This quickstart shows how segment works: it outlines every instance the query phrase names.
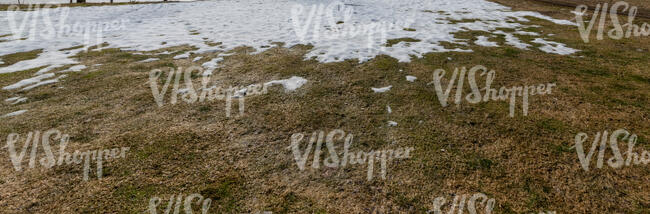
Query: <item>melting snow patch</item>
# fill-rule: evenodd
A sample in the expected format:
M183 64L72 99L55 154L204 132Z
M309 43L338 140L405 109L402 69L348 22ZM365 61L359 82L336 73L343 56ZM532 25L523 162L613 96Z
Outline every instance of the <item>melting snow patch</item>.
M394 121L388 121L388 126L393 127L398 125L398 123Z
M12 102L17 100L21 98L22 97L13 97L11 98L5 99L5 102Z
M22 89L21 91L25 91L28 90L44 85L52 84L58 82L60 78L64 78L68 75L62 75L54 79L43 81L37 83L30 86L28 86Z
M132 20L122 29L102 32L101 39L90 40L86 47L106 42L109 48L145 52L187 44L198 48L197 53L232 50L237 47L250 46L258 53L276 46L276 42L284 43L287 47L310 44L314 46L304 58L309 59L314 57L321 62L332 62L358 58L361 63L383 53L407 63L413 55L419 57L428 52L464 51L460 49L446 49L440 42L464 43L453 35L460 31L481 31L493 34L497 28L514 29L524 29L530 26L517 22L530 22L526 17L533 17L564 25L577 25L571 21L555 19L536 12L524 11L513 11L509 8L486 0L415 0L399 3L389 0L347 0L340 10L354 10L349 20L334 30L328 21L313 21L327 18L324 14L331 11L322 11L311 15L309 8L321 4L327 7L334 0L312 1L307 0L289 1L257 1L253 4L249 1L224 0L220 1L199 1L181 4L157 5L115 5L108 10L104 7L73 7L66 11L70 15L62 16L63 10L49 10L53 23L66 22L61 17L90 17L87 21L102 22L113 20L117 17ZM61 50L79 45L81 39L75 34L63 35L50 42L35 40L13 40L0 43L0 55L43 49L43 52L36 59L20 62L5 68L0 68L0 73L12 72L56 64L75 64L77 60L69 58L86 49ZM36 35L43 35L50 29L40 20L35 26L26 25L21 36L27 35L33 30ZM14 11L16 19L23 20L35 16L39 11ZM387 40L409 37L419 42L405 42L389 47L384 46ZM0 28L0 35L11 33L9 28ZM206 19L204 15L216 11L219 15ZM455 20L477 20L469 23L454 23ZM0 26L7 26L5 19L0 19ZM360 30L374 27L388 30ZM405 28L419 29L415 32L402 30ZM205 42L222 42L215 46ZM426 11L443 11L443 13L431 13ZM167 51L157 54L172 54Z
M407 77L406 75L406 80L410 82L414 82L417 78L418 77L408 75Z
M74 66L73 66L65 70L61 71L62 72L78 72L82 70L88 68L84 65L76 65Z
M387 111L388 113L392 113L392 110L390 106L388 104L387 107Z
M51 23L63 23L67 20L59 17L86 17L85 21L99 23L113 20L117 17L134 21L130 22L122 29L101 32L101 38L84 42L84 48L68 49L80 45L80 38L74 34L57 35L56 40L12 40L0 43L0 56L36 50L43 50L36 58L22 61L0 68L0 73L8 73L48 66L50 70L56 66L80 64L74 57L88 47L107 42L106 48L115 48L140 52L148 52L183 45L197 47L196 53L227 52L246 45L255 49L254 54L276 47L282 42L287 47L307 44L314 46L303 58L317 60L324 63L358 59L361 63L382 54L390 56L402 62L409 62L413 56L420 57L429 52L470 52L471 50L459 48L449 49L443 46L443 42L466 45L464 40L455 37L455 33L463 31L481 31L490 34L501 34L506 36L506 44L525 49L530 46L511 34L496 30L501 28L516 30L531 27L521 22L531 22L525 17L533 17L564 25L577 25L571 21L555 19L536 12L524 11L513 11L509 8L486 0L414 0L401 3L390 0L347 0L341 11L353 10L350 20L334 29L327 21L314 21L328 18L323 14L336 11L320 11L310 15L310 8L322 8L321 4L326 7L335 0L314 1L308 0L286 1L245 1L225 0L221 1L201 1L179 4L167 4L163 7L155 4L141 5L115 5L109 10L105 7L72 7L67 10L50 10ZM26 25L19 36L23 37L31 33L44 36L51 29L39 20L32 25ZM37 16L42 11L12 11L19 23ZM387 48L387 41L400 38L412 38L415 42L402 42ZM210 73L216 68L220 57L204 65ZM7 26L7 13L0 14L0 26ZM0 35L12 33L10 28L0 28ZM469 23L455 23L454 20L477 20ZM219 14L206 19L205 14L215 13ZM415 32L402 30L405 28L419 29ZM151 62L159 59L148 59L140 62ZM426 11L443 11L443 13L431 13ZM167 51L157 54L173 54ZM219 42L216 46L207 44ZM63 16L64 11L70 15Z
M35 84L43 80L44 79L51 78L55 76L55 74L51 73L47 73L49 74L45 74L34 77L28 79L22 80L17 83L4 87L2 88L5 90L11 90L20 88L24 87L28 85Z
M63 67L63 65L52 65L54 66L49 66L40 70L34 74L39 75L40 75L48 72L54 69L61 67Z
M9 98L4 101L7 102L11 104L12 105L13 105L23 102L27 101L27 98L21 97L12 97L14 98Z
M213 71L217 68L218 68L218 63L224 60L222 57L218 57L202 64L202 66L207 70L205 70L203 75L206 76L212 75Z
M389 86L381 88L370 88L376 93L383 93L388 91L392 88L392 84L391 86Z
M20 115L28 111L29 110L20 110L18 111L6 114L3 116L1 117L3 118L15 116Z
M487 47L498 47L498 44L495 42L490 42L488 39L490 38L483 36L477 36L477 40L474 43L477 45Z
M538 36L539 34L535 32L518 31L517 31L516 30L515 34L523 35Z
M544 46L538 48L542 51L549 53L551 53L563 55L569 55L577 52L580 50L573 49L565 46L564 44L550 41L547 41L541 38L537 38L531 42L544 45Z
M144 63L157 61L160 59L158 58L150 58L140 61L137 62L139 63Z
M299 88L303 85L308 82L307 80L301 77L294 76L290 78L282 80L275 80L265 83L264 85L269 85L282 84L285 89L285 91L293 91Z
M173 57L173 59L177 60L178 59L185 59L189 58L190 53L188 51L187 53L181 54Z
M201 56L195 58L194 57L193 62L196 62L202 59L204 57L199 57Z
M72 64L78 64L75 59L69 58L76 55L83 50L79 49L77 50L72 50L67 52L51 51L45 51L37 56L39 57L33 59L21 61L6 67L0 68L0 74L5 73L12 73L18 71L26 70L46 66L54 66L59 67ZM14 44L15 41L5 42L0 43L0 55L23 52L46 47L40 47L40 45L45 45L50 48L51 43L39 41L31 41L29 42L42 43L37 46L25 46L18 44ZM2 34L4 30L0 30L0 34ZM17 40L20 41L29 41L27 40Z
M493 33L504 35L506 40L506 44L513 46L517 48L526 50L532 45L524 43L512 34L501 31L496 31Z

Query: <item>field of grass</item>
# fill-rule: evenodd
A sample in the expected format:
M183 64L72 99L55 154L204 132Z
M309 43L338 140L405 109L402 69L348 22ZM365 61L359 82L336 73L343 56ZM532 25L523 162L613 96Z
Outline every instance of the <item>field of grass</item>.
M0 113L29 109L23 116L1 119L0 136L53 128L64 131L71 136L67 151L122 147L131 147L126 158L104 162L104 178L82 181L82 165L55 166L51 169L38 168L15 171L4 147L0 161L0 209L5 213L144 213L152 197L163 197L162 211L172 195L198 193L213 200L210 213L247 213L261 211L280 213L423 213L433 209L434 198L445 196L449 202L457 194L483 193L496 201L493 213L527 213L545 211L561 213L650 213L650 169L647 164L583 171L573 146L575 134L583 131L592 137L598 132L625 129L639 136L637 150L650 150L650 37L639 37L619 40L607 39L583 43L576 26L564 26L532 18L531 23L542 27L532 30L542 34L555 34L552 39L581 51L568 57L534 50L521 50L509 46L495 47L471 46L472 53L430 53L409 63L401 63L387 56L381 56L364 63L349 61L324 64L302 58L311 47L302 46L274 48L256 55L250 55L251 49L243 47L228 56L211 78L225 86L241 86L298 76L310 81L295 92L286 92L279 86L270 86L268 94L245 98L245 115L225 116L225 101L157 106L148 82L151 69L169 70L201 65L218 53L194 55L187 59L173 60L174 54L162 55L161 60L147 63L136 63L150 57L114 49L79 54L78 60L92 69L82 72L71 72L62 82L23 92L0 91L0 100L18 95L29 98L29 102L16 105L0 104ZM289 147L292 134L302 133L308 136L315 131L330 131L338 128L355 136L351 150L364 151L413 146L412 158L390 162L386 179L366 180L366 166L354 165L343 169L327 168L299 170ZM482 65L497 72L493 87L556 83L552 94L531 97L528 115L523 117L519 103L514 117L510 117L506 100L442 107L431 82L434 70L441 68L451 72L456 68ZM555 18L572 19L571 9L525 0L495 0L518 10L533 10ZM0 75L0 85L9 85L32 75L34 70ZM8 65L19 59L33 58L37 51L0 57ZM194 48L182 46L152 52L168 51L179 54ZM373 93L370 87L394 86L387 93ZM459 37L473 39L481 32L462 32ZM416 82L406 82L405 75L417 76ZM388 128L387 121L398 121L398 126ZM203 60L192 62L195 56L203 56ZM194 75L195 87L201 79ZM466 84L464 94L472 92ZM393 113L386 113L387 104Z

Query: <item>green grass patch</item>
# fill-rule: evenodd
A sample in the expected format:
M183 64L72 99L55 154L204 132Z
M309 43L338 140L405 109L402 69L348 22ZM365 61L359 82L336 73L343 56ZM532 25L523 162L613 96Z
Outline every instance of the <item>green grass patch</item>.
M232 213L237 211L237 207L235 193L240 192L241 186L240 188L241 182L234 178L228 178L218 183L214 184L200 191L201 195L205 197L213 200L212 205L215 209L212 211L217 211L217 213ZM217 207L214 206L217 205Z
M541 129L553 132L557 132L562 131L566 129L566 127L562 121L550 118L551 119L547 119L537 122L537 127Z
M77 45L79 46L75 46L68 48L61 49L58 51L65 51L72 50L84 47L83 45Z
M393 39L387 40L386 46L388 47L392 47L392 46L401 42L418 42L422 41L417 39L411 38L400 38L396 39Z

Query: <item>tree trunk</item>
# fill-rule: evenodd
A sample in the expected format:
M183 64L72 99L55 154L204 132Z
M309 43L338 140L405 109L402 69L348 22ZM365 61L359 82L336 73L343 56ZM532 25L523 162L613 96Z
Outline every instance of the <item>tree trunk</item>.
M86 3L86 0L77 0L77 3Z

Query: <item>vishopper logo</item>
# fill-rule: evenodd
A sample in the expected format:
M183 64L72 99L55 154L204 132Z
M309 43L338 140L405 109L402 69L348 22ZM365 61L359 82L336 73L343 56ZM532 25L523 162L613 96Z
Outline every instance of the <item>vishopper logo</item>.
M391 21L373 21L365 23L360 23L352 17L355 13L354 8L340 1L335 1L327 5L322 4L315 4L308 6L300 4L294 4L291 9L291 20L297 37L303 42L313 42L328 41L345 40L359 36L367 36L368 51L373 50L372 46L375 44L382 44L387 41L387 34L392 31L402 30L408 28L415 20L415 13L407 13L402 17L393 17ZM380 51L386 50L384 46L381 46ZM389 1L395 4L395 0ZM391 10L396 8L387 8ZM391 7L396 5L390 4Z
M458 213L464 213L464 209L466 208L470 214L475 214L480 213L491 214L495 206L495 198L490 198L486 195L482 193L475 193L470 198L468 194L459 195L455 195L447 213L450 214L456 213L456 208L458 208ZM449 201L444 197L437 197L434 201L434 209L427 212L428 213L438 214L442 214L446 203ZM484 212L481 211L480 207L483 207Z
M320 168L323 143L324 139L330 157L323 159L323 166L331 168L345 168L348 164L353 165L357 164L361 165L368 164L367 169L367 181L373 180L374 172L373 174L375 161L379 161L381 168L381 175L382 179L386 179L388 161L395 159L403 159L410 158L410 153L415 149L411 147L407 148L399 148L395 150L389 149L376 151L372 150L368 152L361 151L357 152L351 152L350 150L354 136L351 134L346 135L344 131L336 129L328 133L325 139L325 131L317 131L312 134L306 147L301 153L300 146L305 136L301 133L296 133L291 136L291 144L288 148L292 150L296 163L301 171L306 170L304 169L315 142L316 144L314 150L313 161L311 166L314 170ZM337 152L334 143L335 140L344 141L342 157Z
M191 194L186 197L183 196L183 194L178 194L177 196L171 195L164 211L165 214L171 213L172 209L174 214L179 214L182 210L186 214L193 214L193 206L192 208L193 201L197 201L194 203L201 206L200 210L202 214L206 214L209 210L211 205L212 199L208 198L204 198L202 195L194 193L196 194ZM153 214L157 214L158 206L164 201L158 197L153 197L149 200L148 213Z
M453 86L456 84L455 99L454 104L459 105L463 100L462 94L465 80L465 76L467 76L467 80L471 90L470 94L466 95L465 100L472 104L476 104L480 102L497 101L509 101L509 116L514 117L517 96L522 96L522 108L524 117L528 115L529 97L533 95L543 95L552 93L552 88L556 86L556 83L551 83L528 86L524 86L502 87L498 89L492 88L492 83L497 73L493 70L489 71L485 66L478 65L468 70L464 67L455 69L445 89L440 81L445 77L446 71L443 69L438 69L433 72L433 81L429 83L434 85L437 97L443 107L447 107L450 94ZM484 88L479 90L476 77L477 72L481 72L479 76L486 76ZM485 93L483 96L481 93L482 89Z
M210 75L204 75L203 67L198 66L192 66L185 70L180 66L175 72L174 68L170 70L164 83L159 90L159 78L163 75L163 71L159 69L151 70L149 77L149 82L155 101L160 108L165 104L165 96L171 84L172 86L169 103L173 105L177 103L180 95L183 102L191 104L197 102L201 103L206 101L223 100L227 101L225 109L227 118L231 116L232 99L235 98L239 100L239 110L240 116L244 114L245 98L247 96L259 95L267 93L269 84L254 84L244 87L234 86L223 88L217 85L209 86L210 82ZM201 87L196 90L192 78L195 71L201 78ZM186 87L182 88L180 82L182 76L185 86ZM172 85L172 78L174 80Z
M587 154L585 156L585 149L583 144L588 140L589 136L585 133L578 133L575 137L575 147L581 166L585 171L589 171L590 162L595 154L596 148L599 147L597 159L596 168L600 169L604 166L605 153L607 149L607 143L611 148L613 156L607 159L607 164L611 167L616 169L624 166L637 165L642 164L647 165L650 161L650 153L644 150L641 154L634 152L634 148L637 142L638 137L634 134L630 134L627 130L620 129L613 132L609 135L607 131L597 132L593 138L593 142ZM627 140L628 144L626 152L621 154L618 143L619 138L624 141Z
M103 175L103 162L113 159L121 158L125 158L129 147L116 148L103 150L102 149L89 151L80 152L76 149L72 155L65 151L67 145L70 137L66 134L62 134L59 130L52 129L42 133L39 131L29 132L26 137L22 148L18 154L16 148L16 143L20 141L21 137L19 134L13 133L7 136L7 148L12 163L16 171L22 171L23 162L27 149L31 146L30 158L28 165L30 169L36 166L38 146L41 144L45 153L45 157L38 159L38 163L42 166L48 169L55 166L78 164L84 163L83 172L83 180L86 181L89 179L90 160L96 161L97 169L97 176L100 180ZM50 143L52 139L59 140L59 153L58 160L53 152Z
M106 22L78 21L71 23L67 23L70 12L70 7L63 7L59 5L47 4L42 5L38 4L29 4L26 11L20 11L20 6L14 5L9 6L7 14L7 19L12 35L15 40L39 41L46 41L64 38L74 38L84 44L84 48L87 52L89 46L103 43L104 32L124 30L129 20L123 19Z
M588 21L588 25L586 27L583 18L588 10L588 6L584 5L578 6L574 12L576 15L576 20L581 37L585 43L590 42L589 37L599 16L598 26L596 40L603 40L605 31L605 23L608 13L614 28L606 32L611 39L619 40L623 38L629 38L633 36L637 37L642 36L650 36L650 25L644 22L641 26L634 24L634 22L638 9L636 6L631 6L627 2L619 1L614 4L608 9L608 3L600 4L596 6L590 21ZM619 11L623 12L628 11L628 18L627 23L621 25L617 15Z

